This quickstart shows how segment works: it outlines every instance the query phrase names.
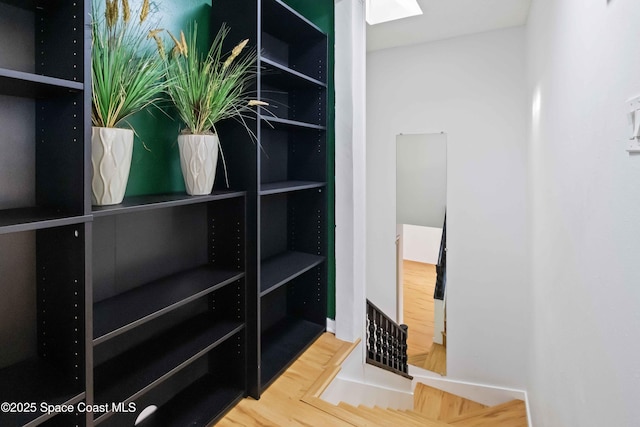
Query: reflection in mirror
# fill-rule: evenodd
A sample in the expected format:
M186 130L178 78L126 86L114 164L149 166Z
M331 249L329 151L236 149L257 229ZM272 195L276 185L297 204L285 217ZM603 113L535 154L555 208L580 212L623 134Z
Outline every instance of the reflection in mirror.
M399 135L396 141L396 197L397 249L396 253L398 306L399 321L408 325L408 348L409 364L445 375L446 371L446 243L445 220L447 193L447 136L443 133L433 134Z

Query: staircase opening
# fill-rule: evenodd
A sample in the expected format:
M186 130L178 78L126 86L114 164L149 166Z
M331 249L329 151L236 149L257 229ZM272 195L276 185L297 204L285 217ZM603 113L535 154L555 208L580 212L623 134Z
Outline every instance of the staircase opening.
M353 343L338 340L331 334L325 333L267 390L259 401L248 398L243 401L217 425L224 426L251 425L303 425L381 427L415 426L420 427L528 427L526 406L524 401L506 390L499 397L494 387L457 383L439 379L433 384L428 384L418 377L413 378L413 388L411 392L354 381L338 376L342 366L359 345L359 340ZM384 335L375 334L381 339L394 331L385 326L389 322L376 306L368 302L368 320L374 320L369 324L383 325ZM375 351L386 346L367 344L367 348L376 347Z
M373 365L404 377L408 379L413 379L408 373L407 338L407 325L396 323L374 304L367 299L366 302L366 324L367 328L366 339L366 363Z

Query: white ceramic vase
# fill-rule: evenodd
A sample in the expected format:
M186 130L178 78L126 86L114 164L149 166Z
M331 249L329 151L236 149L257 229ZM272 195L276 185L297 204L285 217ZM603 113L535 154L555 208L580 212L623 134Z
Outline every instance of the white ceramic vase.
M195 135L187 134L178 136L178 141L181 167L187 193L190 195L207 195L211 193L215 179L217 162L218 158L219 142L217 134L207 135Z
M92 127L92 164L93 168L92 183L92 204L99 206L112 205L121 203L124 197L130 170L133 148L134 132L128 129Z

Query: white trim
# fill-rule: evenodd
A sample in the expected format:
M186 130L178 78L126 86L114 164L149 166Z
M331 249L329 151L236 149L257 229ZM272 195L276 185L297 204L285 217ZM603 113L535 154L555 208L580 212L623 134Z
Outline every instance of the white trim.
M366 37L365 8L363 2L335 0L335 77L336 96L335 105L335 225L335 256L336 260L335 299L336 338L351 342L364 337L366 317L366 218L367 214L366 199Z
M333 319L327 318L326 321L326 328L327 332L333 333L335 336L336 330L336 321Z
M528 405L526 392L522 390L490 385L448 379L427 371L409 365L409 374L414 377L413 384L413 388L418 383L422 383L476 402L491 406L497 405L515 399L523 400Z
M526 391L524 391L525 399L524 399L526 407L527 415L528 427L533 427L532 417L531 414L530 405L528 397L528 392Z
M442 335L445 331L445 300L434 299L434 325L433 342L444 346L443 337Z

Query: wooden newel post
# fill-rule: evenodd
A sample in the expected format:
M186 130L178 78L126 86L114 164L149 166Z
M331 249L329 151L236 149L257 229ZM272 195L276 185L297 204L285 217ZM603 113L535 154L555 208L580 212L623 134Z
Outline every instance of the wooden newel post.
M408 363L407 347L408 329L408 325L404 324L401 324L400 327L403 332L401 338L401 355L400 353L401 361L401 371L407 374L408 370Z

